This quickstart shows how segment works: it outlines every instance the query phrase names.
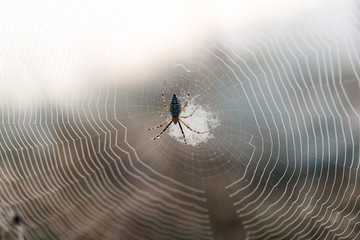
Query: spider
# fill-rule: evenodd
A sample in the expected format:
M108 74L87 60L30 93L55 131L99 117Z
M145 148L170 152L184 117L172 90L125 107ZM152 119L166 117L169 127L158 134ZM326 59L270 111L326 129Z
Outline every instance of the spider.
M188 92L187 99L185 105L181 108L180 102L178 98L176 96L174 93L170 104L170 110L166 104L164 93L166 81L165 79L163 86L162 93L163 104L166 109L171 115L172 116L167 116L160 113L161 116L165 118L169 118L169 120L165 121L165 122L158 126L153 128L149 128L148 130L154 130L160 128L166 124L169 124L160 132L161 133L154 138L153 139L155 140L161 136L168 128L171 124L172 123L176 124L178 123L183 136L185 146L187 144L184 132L183 131L181 123L182 123L190 130L198 134L207 133L205 132L199 132L194 130L188 126L185 122L181 120L181 118L183 119L191 117L194 113L195 109L192 114L188 116L180 116L181 112L187 107L190 95L190 88L189 79L188 82Z

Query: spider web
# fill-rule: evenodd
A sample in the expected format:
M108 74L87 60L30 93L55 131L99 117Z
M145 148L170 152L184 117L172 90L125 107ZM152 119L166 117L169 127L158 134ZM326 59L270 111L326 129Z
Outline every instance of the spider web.
M52 63L41 69L34 70L34 66L26 66L26 62L36 62L30 51L19 69L4 61L11 57L17 60L18 54L5 50L0 53L3 71L0 82L3 87L15 76L23 80L1 93L0 142L0 227L1 239L270 239L358 239L360 234L359 167L360 52L357 45L360 39L360 8L357 2L349 1L341 4L330 2L330 7L320 11L309 9L286 23L276 20L260 24L250 30L217 30L208 35L181 57L167 59L142 76L121 75L125 80L117 80L118 74L91 74L105 68L85 69L94 81L86 82L84 89L71 91L64 97L49 97L42 88L42 81L29 83L32 77L46 78L53 67ZM167 121L160 114L169 115L162 103L161 90L166 79L165 97L168 105L173 93L177 94L182 104L186 101L188 80L190 80L190 101L182 116L194 115L183 120L194 130L207 132L199 135L183 127L189 145L184 146L179 126L173 125L158 139L152 140L161 130L146 130ZM111 65L118 53L125 62L132 53L131 48L117 49L113 55L103 48L94 52L106 55L104 62ZM8 91L23 84L32 92L19 102L20 96L10 97ZM78 76L69 63L68 71L59 72L55 79ZM66 84L57 85L56 90L66 89ZM14 219L17 214L22 219L18 225ZM123 63L121 70L125 71L130 66ZM96 38L90 46L99 46ZM64 31L65 39L72 35ZM83 59L70 58L73 62Z

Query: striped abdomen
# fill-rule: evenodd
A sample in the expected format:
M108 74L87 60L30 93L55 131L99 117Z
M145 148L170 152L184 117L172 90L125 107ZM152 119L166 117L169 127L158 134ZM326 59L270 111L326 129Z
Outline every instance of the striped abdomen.
M176 125L177 119L179 116L181 111L181 106L179 101L175 94L174 94L170 104L170 112L174 122ZM176 118L175 121L174 118L175 118Z

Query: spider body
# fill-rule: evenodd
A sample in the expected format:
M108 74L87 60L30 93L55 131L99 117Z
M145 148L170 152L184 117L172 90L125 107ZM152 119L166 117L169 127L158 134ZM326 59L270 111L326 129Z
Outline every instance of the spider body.
M173 120L174 124L177 124L181 111L181 106L180 102L176 96L177 95L173 94L173 97L170 104L170 113L172 117L172 122Z
M161 127L167 124L167 125L158 136L153 139L155 140L160 137L160 135L164 133L171 124L171 123L178 124L182 133L185 145L187 144L186 141L185 135L183 131L181 123L182 123L190 130L196 133L201 134L206 132L199 132L192 129L184 122L180 119L183 118L188 118L190 117L194 114L195 110L191 115L187 116L180 116L181 112L185 109L188 104L189 99L190 95L190 88L189 79L188 82L188 92L187 99L184 106L181 109L181 105L179 100L174 93L170 104L170 109L167 107L164 94L166 79L164 82L162 93L163 104L166 109L171 115L172 116L166 116L160 113L161 116L165 118L171 118L159 126L152 128L147 129L149 130L153 130Z

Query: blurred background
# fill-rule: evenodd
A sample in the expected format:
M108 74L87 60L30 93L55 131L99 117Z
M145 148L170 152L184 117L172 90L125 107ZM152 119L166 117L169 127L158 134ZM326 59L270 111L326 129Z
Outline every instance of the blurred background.
M0 15L0 239L7 239L305 239L360 239L359 165L360 69L360 1L282 1L216 1L25 1L1 1ZM165 80L165 99L168 106L174 93L184 107L190 85L190 100L182 116L194 115L183 120L191 129L207 132L199 135L183 126L188 145L184 145L179 126L173 124L160 138L154 139L166 125L156 130L147 130L166 121L160 114L170 115L163 104L162 93Z

